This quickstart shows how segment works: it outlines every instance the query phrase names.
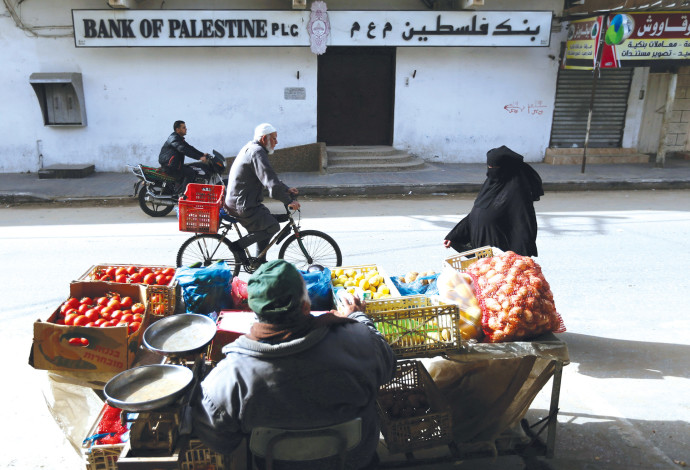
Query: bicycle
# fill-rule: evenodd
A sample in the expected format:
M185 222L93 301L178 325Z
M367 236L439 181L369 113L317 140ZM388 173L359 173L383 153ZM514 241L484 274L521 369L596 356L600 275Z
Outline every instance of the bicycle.
M271 240L266 248L256 258L249 255L248 247L241 248L238 242L249 234L243 236L237 219L221 211L219 223L219 233L197 234L186 240L179 249L176 260L178 266L190 266L194 267L207 266L218 261L223 261L228 265L233 267L233 276L237 276L242 268L250 274L257 270L264 261L266 254L271 247L282 242L278 257L291 263L301 270L307 270L309 266L316 264L327 267L342 266L342 256L340 248L333 238L321 231L300 229L301 214L299 210L292 212L286 208L287 215L275 215L280 223L288 222ZM231 241L227 236L234 229L239 239ZM296 222L293 215L298 212L300 216ZM289 232L294 233L288 237Z

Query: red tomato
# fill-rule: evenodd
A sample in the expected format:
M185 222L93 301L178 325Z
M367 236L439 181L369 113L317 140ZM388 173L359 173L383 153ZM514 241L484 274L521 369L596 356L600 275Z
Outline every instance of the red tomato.
M137 272L137 273L132 274L129 278L129 282L132 283L141 283L143 277L142 274Z
M117 269L118 268L110 266L112 267L107 267L105 270L105 274L111 277L115 276L116 274Z
M135 266L128 266L127 269L127 274L130 275L134 274L138 272L138 268Z
M175 272L176 272L175 268L169 267L170 268L166 268L163 270L163 274L167 276L174 276Z
M69 345L82 346L82 338L72 338L68 340Z
M118 267L116 270L115 275L118 276L122 275L126 275L128 274L127 269L127 267Z
M90 322L83 326L88 327L92 327L96 326L94 322L92 322L94 321Z
M145 310L145 306L141 303L134 303L131 309L132 313L137 314L143 314Z
M71 326L74 324L74 320L80 315L77 314L70 314L66 316L64 322L65 325Z
M80 301L80 304L91 305L94 303L92 298L85 296L86 297L82 297Z
M63 318L59 318L61 319L58 319L55 323L59 325L65 325L65 319Z
M155 306L154 313L157 315L164 315L166 311L166 307L164 304L160 304Z
M89 321L87 317L83 315L79 315L74 319L73 324L75 326L85 326Z
M137 331L140 327L141 323L139 322L131 322L129 325L128 329L128 333L131 334Z
M126 313L121 315L120 320L122 322L127 322L127 323L131 322L133 318L133 314L129 313Z
M127 275L125 274L120 274L115 277L115 282L120 283L127 283Z
M107 321L103 318L99 318L93 322L95 326L100 326Z
M138 313L133 315L133 322L141 322L143 318L143 315Z
M165 278L165 285L167 285L171 283L174 277L175 276L170 275L166 275Z
M122 316L122 311L120 310L114 310L110 315L110 320L119 320Z
M90 322L94 322L100 318L99 312L98 312L94 309L89 309L84 315L89 321Z
M108 304L109 300L107 297L100 297L96 299L96 303L99 305L100 305L104 306Z
M79 299L72 297L71 297L64 303L66 304L71 308L77 308L80 302L79 303Z
M120 308L121 304L119 298L111 298L107 305L107 307L109 307L115 310Z
M155 283L159 285L164 285L166 276L163 274L159 274L155 276Z
M152 273L152 269L148 267L144 267L139 270L139 273L143 276L148 275L146 274Z
M120 307L124 309L129 308L133 305L133 301L131 297L127 296L126 297L122 297L120 301Z
M110 315L115 309L111 307L107 306L100 306L95 308L95 310L97 310L101 316L106 315Z
M79 312L75 309L69 309L64 312L65 316L69 315L70 314L78 314Z
M91 308L90 305L84 304L80 304L78 308L77 307L77 311L79 314L83 314Z
M154 284L156 282L156 278L155 274L151 273L149 273L144 276L143 281L145 284L150 285Z

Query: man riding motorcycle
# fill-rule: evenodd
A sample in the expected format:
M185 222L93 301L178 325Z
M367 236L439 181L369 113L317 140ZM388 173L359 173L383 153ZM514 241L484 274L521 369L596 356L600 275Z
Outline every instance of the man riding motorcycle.
M161 149L159 156L159 163L165 173L177 178L177 184L175 189L177 193L183 193L188 183L193 182L198 173L197 168L204 174L208 173L204 167L207 162L208 154L200 151L186 142L185 137L187 130L186 125L184 121L178 120L173 125L174 131L167 139ZM193 163L189 165L184 165L185 155L202 163Z

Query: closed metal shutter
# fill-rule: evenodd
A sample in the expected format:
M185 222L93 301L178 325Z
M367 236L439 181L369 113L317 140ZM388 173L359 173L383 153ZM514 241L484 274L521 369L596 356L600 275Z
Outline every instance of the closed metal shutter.
M563 69L559 71L550 146L556 148L584 147L590 101L593 83L593 71ZM597 81L588 148L611 148L620 147L623 135L628 98L633 68L602 70Z

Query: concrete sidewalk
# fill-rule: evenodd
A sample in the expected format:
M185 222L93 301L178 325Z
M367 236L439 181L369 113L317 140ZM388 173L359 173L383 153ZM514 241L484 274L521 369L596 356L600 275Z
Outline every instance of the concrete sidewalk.
M486 168L485 164L449 164L427 163L423 169L403 172L337 173L281 173L280 177L287 184L299 188L302 195L315 197L338 196L415 195L446 193L476 193L485 179ZM690 189L690 160L667 160L665 168L657 168L652 164L590 164L582 174L580 165L553 165L542 163L530 164L542 177L545 191L627 190L642 189ZM7 204L36 202L87 201L132 201L134 196L133 184L138 180L132 173L96 172L87 177L74 179L39 179L37 173L20 173L0 174L0 202Z

